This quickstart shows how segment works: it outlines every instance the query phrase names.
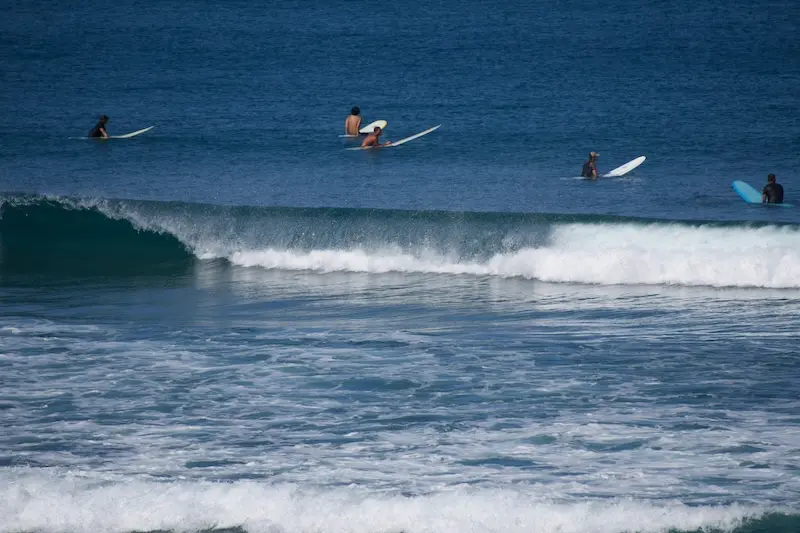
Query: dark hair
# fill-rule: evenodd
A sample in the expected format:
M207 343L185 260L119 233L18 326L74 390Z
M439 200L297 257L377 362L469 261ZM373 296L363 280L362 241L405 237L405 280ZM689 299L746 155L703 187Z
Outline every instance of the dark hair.
M106 115L104 114L100 116L100 120L105 122L109 120L109 117Z
M768 177L768 181L775 181L776 178L774 174L769 174Z
M360 114L360 110L359 107L356 106L351 109L351 114L354 115L358 115Z

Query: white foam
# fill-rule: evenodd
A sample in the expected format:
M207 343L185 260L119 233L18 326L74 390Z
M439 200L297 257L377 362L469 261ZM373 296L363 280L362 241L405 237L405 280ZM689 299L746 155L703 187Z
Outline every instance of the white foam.
M260 327L249 326L246 334L203 327L203 335L133 340L117 328L84 329L92 335L51 337L60 325L12 317L0 319L0 328L41 331L43 335L0 335L5 366L0 391L0 419L10 430L0 433L0 446L12 460L127 478L166 476L175 480L231 480L260 476L276 483L331 488L351 484L381 492L386 487L419 495L466 484L487 491L513 486L546 487L547 497L580 502L585 496L668 498L699 506L734 501L796 503L800 480L794 473L800 438L794 414L800 410L797 399L783 396L755 400L740 391L772 390L783 377L763 343L730 361L723 349L741 342L740 329L714 325L744 323L774 343L776 326L795 335L774 344L791 346L797 331L782 319L766 328L740 311L751 306L718 302L699 312L690 305L657 319L610 314L602 321L572 322L573 310L532 328L528 314L512 320L518 307L492 313L504 334L487 340L477 323L444 313L402 319L408 330L397 332L395 320L370 319L368 328L325 309L326 300L340 313L341 298L319 298L311 314L285 312ZM646 347L674 341L676 331L715 352L630 350L629 338L645 339ZM557 348L545 340L552 335L574 346L605 339L588 351ZM518 348L523 335L530 346L553 346L555 354ZM61 406L73 417L53 417L46 405ZM694 404L696 391L706 391L714 397ZM601 349L611 343L622 352L619 357ZM438 288L443 299L460 289ZM354 378L373 382L347 389ZM387 342L414 343L394 349ZM555 357L564 364L551 365L546 358ZM385 383L407 383L396 390Z
M571 224L554 227L549 244L538 248L526 248L510 253L498 254L485 261L464 261L428 250L409 252L395 246L372 250L359 249L343 250L332 249L303 252L271 248L233 251L225 256L235 264L273 269L306 270L325 272L345 271L378 273L395 272L483 275L526 278L552 282L573 282L609 285L626 284L675 285L732 287L800 288L800 232L785 228L732 228L690 227L679 225L609 225Z
M762 515L768 509L742 506L690 507L674 502L653 502L629 500L587 500L568 504L551 500L546 487L500 490L476 490L461 488L414 497L372 492L354 487L322 490L291 485L273 485L250 482L222 483L161 483L134 481L103 481L64 475L5 471L0 476L0 533L35 531L42 533L80 533L167 530L183 532L240 526L249 533L302 532L366 533L410 531L421 533L450 533L454 531L520 533L620 533L625 531L662 532L672 528L686 530L715 527L729 532L744 519Z

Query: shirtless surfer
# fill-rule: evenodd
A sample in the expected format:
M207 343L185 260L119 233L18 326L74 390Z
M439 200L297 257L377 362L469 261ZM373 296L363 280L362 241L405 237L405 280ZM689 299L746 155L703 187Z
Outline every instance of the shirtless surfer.
M391 141L381 144L379 138L382 133L382 129L378 126L376 126L372 133L368 134L361 144L361 148L370 147L378 147L387 146L391 145Z
M362 117L360 115L360 110L357 106L352 108L351 113L346 119L345 124L345 135L358 136L362 121Z
M99 121L89 133L88 137L93 138L97 138L108 139L109 137L106 129L106 125L110 118L106 115L102 115L99 120Z

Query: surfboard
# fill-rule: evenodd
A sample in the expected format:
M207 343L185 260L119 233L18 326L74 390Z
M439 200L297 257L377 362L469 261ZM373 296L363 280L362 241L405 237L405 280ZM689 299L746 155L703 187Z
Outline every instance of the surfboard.
M436 130L442 126L440 124L408 137L392 142L392 144L384 146L380 146L380 148L389 148L399 146L413 140L428 134ZM363 147L355 147L345 148L348 150L363 150L368 149L377 148L373 146Z
M762 203L762 193L761 193L747 183L739 180L737 180L732 183L733 190L746 202L752 204L758 204L767 206L782 207L792 207L791 204L784 203L778 204Z
M360 134L368 134L373 132L375 127L380 127L381 129L385 129L389 123L385 120L376 120L367 125L362 127L359 131ZM345 134L338 137L349 138L357 138L361 135L349 135Z
M146 128L129 133L123 135L113 136L109 136L109 139L125 139L132 138L151 130L155 126L151 126Z
M605 178L616 177L620 177L630 172L642 164L646 160L646 156L640 156L614 169L607 173L601 176Z

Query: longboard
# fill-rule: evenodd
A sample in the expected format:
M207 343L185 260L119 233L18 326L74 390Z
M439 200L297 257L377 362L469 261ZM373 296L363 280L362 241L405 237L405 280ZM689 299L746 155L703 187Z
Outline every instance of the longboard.
M604 178L616 177L620 177L628 173L636 168L642 164L646 160L646 156L640 156L614 169L607 173L600 176Z
M399 146L408 142L416 139L420 137L428 134L438 129L442 125L440 124L428 129L408 137L395 141L388 145L384 145L377 147L373 146L363 147L355 147L345 148L348 150L364 150L374 148L389 148Z
M135 137L148 131L152 129L155 126L151 126L146 128L129 133L123 135L113 136L109 136L109 139L126 139L130 138Z
M79 137L69 137L69 139L80 140L99 140L122 139L127 139L132 138L151 130L155 126L150 126L150 127L139 130L125 134L116 136L109 136L108 138L96 137L83 136Z
M750 204L759 204L767 206L784 207L792 207L792 204L783 203L779 204L766 203L762 203L762 193L761 193L747 183L739 180L737 180L732 183L732 187L737 194L746 202Z
M385 120L377 120L359 129L359 134L368 134L373 132L375 127L379 127L384 130L389 123ZM338 137L349 138L356 138L361 136L359 135L349 135L345 134Z

